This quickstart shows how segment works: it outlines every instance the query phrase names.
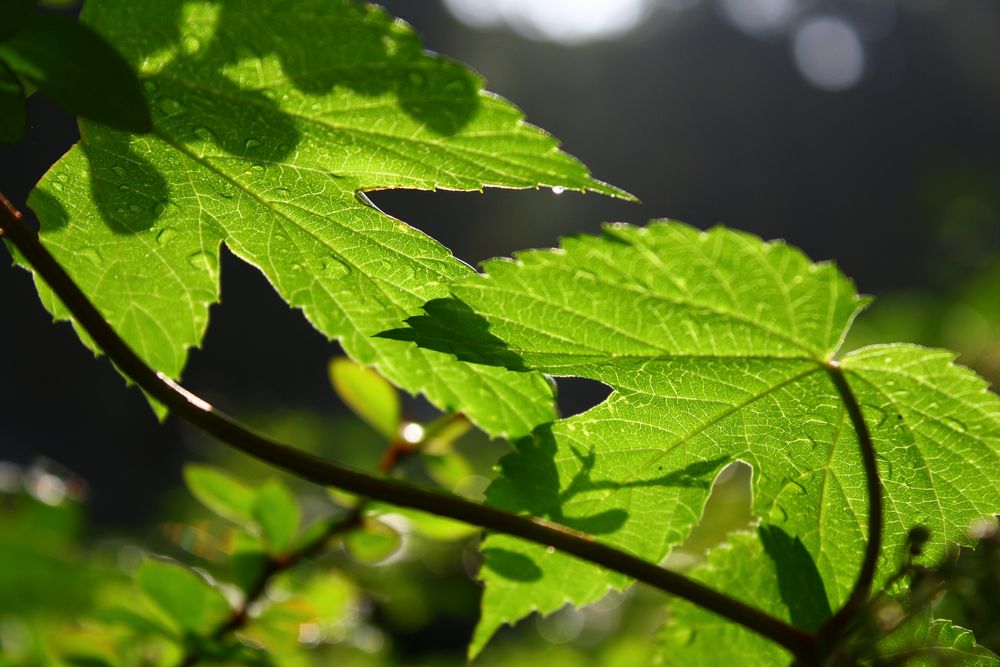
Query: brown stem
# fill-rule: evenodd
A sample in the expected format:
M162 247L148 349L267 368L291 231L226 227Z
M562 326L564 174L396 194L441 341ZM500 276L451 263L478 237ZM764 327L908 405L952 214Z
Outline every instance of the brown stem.
M800 659L810 659L816 648L816 636L687 577L600 542L583 533L542 518L517 515L454 496L379 477L307 453L250 430L166 376L153 370L123 341L21 219L21 214L0 194L0 234L4 235L53 291L77 321L122 373L179 417L234 448L319 485L331 486L388 503L430 513L557 549L578 558L622 574L689 601L753 631L786 648Z

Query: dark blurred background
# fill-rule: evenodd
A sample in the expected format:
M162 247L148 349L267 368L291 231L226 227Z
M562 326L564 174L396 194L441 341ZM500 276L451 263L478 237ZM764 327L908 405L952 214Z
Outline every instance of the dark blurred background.
M469 64L486 77L489 89L521 105L529 121L551 131L600 178L635 194L643 204L630 204L589 195L496 191L481 194L384 192L372 197L379 206L436 237L470 263L526 247L553 245L560 235L597 230L601 222L671 217L704 227L721 223L798 245L815 259L835 259L865 292L883 297L861 323L851 344L900 339L955 347L966 362L994 378L1000 377L1000 121L1000 5L994 0L459 0L415 2L402 0L384 3L426 37L427 47ZM5 256L1 269L0 459L26 465L43 456L87 480L89 513L103 526L134 525L156 513L163 490L179 483L181 462L199 455L203 445L173 419L159 426L138 391L129 389L106 361L90 357L67 324L52 325L25 272L11 268ZM324 364L338 350L284 304L256 271L226 256L223 263L223 304L215 307L204 348L194 352L184 382L224 408L245 417L291 410L333 415L342 409L330 389ZM74 121L35 94L28 139L0 149L0 188L19 206L42 173L77 139ZM574 412L594 397L570 390L565 408Z

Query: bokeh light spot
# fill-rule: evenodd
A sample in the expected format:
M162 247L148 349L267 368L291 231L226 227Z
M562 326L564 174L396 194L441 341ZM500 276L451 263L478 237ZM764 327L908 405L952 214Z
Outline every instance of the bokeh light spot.
M805 21L797 27L793 39L793 54L796 65L803 77L813 86L828 91L839 91L851 88L861 80L865 67L865 53L860 37L852 25L836 17L816 17Z

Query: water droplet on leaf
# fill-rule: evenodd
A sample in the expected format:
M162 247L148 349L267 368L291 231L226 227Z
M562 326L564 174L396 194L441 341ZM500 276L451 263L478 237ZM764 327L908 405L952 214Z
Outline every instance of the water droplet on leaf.
M217 261L216 257L204 251L197 251L188 256L188 263L195 269L206 271L214 271L217 267Z
M567 189L563 186L555 186L551 188L551 190L554 195L559 195L563 194L566 190Z
M85 258L97 267L101 267L103 263L103 258L97 249L89 246L78 251L78 254Z
M234 197L236 192L235 187L231 182L227 181L223 181L219 186L218 193L221 197L225 198L230 199Z
M193 130L194 134L200 139L204 141L209 141L213 142L216 141L216 136L214 132L208 128L203 126L199 126Z
M338 279L347 275L350 271L349 267L346 264L339 260L334 258L326 258L321 263L321 273L328 278Z
M182 111L183 107L177 100L170 98L166 98L159 105L161 110L164 114L169 116L174 115Z
M156 237L156 241L161 244L167 244L177 235L177 231L171 227L164 227L157 232Z

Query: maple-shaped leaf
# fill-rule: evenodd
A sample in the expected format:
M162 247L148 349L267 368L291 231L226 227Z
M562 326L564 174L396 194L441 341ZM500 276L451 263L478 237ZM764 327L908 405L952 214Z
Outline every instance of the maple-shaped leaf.
M121 336L154 368L176 379L184 367L189 348L199 344L207 327L209 306L218 300L220 245L261 270L283 298L361 364L377 366L384 377L412 392L424 392L438 407L465 412L491 434L520 435L552 417L551 394L543 377L461 364L448 356L372 336L417 311L426 300L446 295L448 282L474 272L434 240L375 209L362 192L385 188L479 190L486 186L568 188L624 196L622 192L591 179L583 165L560 151L554 138L524 122L520 110L483 90L480 77L457 63L424 51L414 31L373 5L329 0L183 2L179 0L91 0L82 18L119 49L137 69L153 114L154 132L139 137L81 121L81 140L43 179L28 202L41 219L41 239ZM59 319L70 316L39 280L43 302Z
M885 559L894 562L913 524L929 525L934 536L926 557L938 557L946 541L962 540L964 528L975 519L1000 510L1000 487L994 477L1000 463L1000 401L975 374L952 364L952 354L906 345L867 348L835 360L844 334L864 304L851 283L830 264L814 264L796 249L719 227L706 233L678 223L658 222L643 228L610 224L601 236L567 237L559 250L531 251L485 264L485 274L452 285L452 298L432 302L404 328L383 334L480 363L599 380L613 389L606 401L586 412L538 429L501 462L501 475L487 493L488 502L505 509L545 517L656 563L663 559L699 519L716 473L738 459L753 466L754 512L801 544L815 563L828 605L835 610L845 599L859 571L867 535L867 491L858 441L834 375L844 373L873 435L885 494ZM534 612L550 613L568 603L587 604L629 580L562 554L506 536L494 535L485 540L483 615L470 651L475 654L500 625Z

